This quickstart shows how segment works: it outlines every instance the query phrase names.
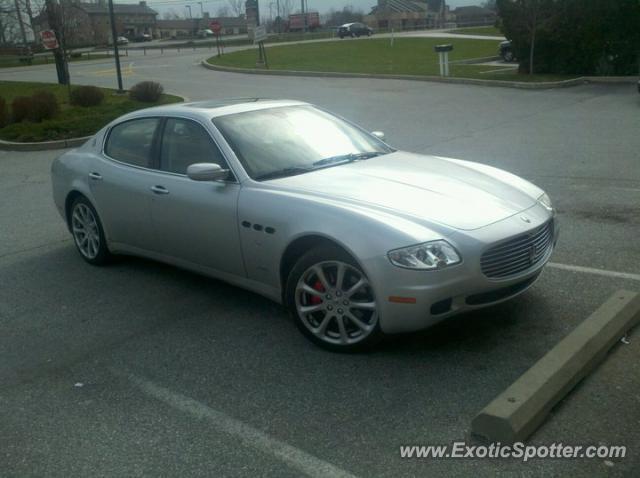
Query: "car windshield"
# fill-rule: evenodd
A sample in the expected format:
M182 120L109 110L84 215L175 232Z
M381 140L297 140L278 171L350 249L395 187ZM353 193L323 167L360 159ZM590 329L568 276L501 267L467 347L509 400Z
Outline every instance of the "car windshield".
M345 121L328 113L308 105L272 108L217 117L212 120L232 148L250 177L257 180L264 180L304 173L319 169L362 160L394 151L380 140Z

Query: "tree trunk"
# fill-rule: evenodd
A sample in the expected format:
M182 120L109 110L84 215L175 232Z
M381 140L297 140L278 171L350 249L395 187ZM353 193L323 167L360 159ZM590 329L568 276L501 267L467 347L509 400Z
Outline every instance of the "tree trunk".
M532 75L534 74L534 57L536 36L537 26L538 10L536 5L532 13L531 33L530 42L530 47L529 70L529 74Z
M529 74L532 75L534 74L534 57L535 45L536 31L535 26L532 30L531 39L530 53L529 64Z

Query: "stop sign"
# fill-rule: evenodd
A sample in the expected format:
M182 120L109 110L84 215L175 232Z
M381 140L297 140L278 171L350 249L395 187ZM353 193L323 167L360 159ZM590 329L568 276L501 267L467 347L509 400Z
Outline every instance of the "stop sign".
M210 28L215 34L219 34L222 28L222 25L217 21L212 21L210 24Z
M54 49L58 48L58 42L55 33L51 30L45 30L40 33L41 40L45 49Z

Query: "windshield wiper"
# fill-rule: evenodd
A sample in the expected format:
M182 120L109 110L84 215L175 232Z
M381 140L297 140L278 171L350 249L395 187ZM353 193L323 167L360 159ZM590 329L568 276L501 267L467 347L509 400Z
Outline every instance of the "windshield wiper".
M382 152L364 152L362 153L351 153L343 155L334 156L317 161L312 165L315 167L320 167L330 165L334 165L369 159L378 156L386 154Z
M313 168L295 167L290 167L274 171L257 176L254 179L260 181L265 180L274 179L301 174L309 172L313 170Z

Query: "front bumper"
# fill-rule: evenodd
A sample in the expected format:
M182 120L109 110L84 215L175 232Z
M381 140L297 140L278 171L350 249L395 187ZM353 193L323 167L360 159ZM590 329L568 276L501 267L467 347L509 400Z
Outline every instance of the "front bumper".
M415 331L426 328L446 318L459 313L492 305L519 295L533 284L552 255L559 233L559 228L554 216L541 205L536 205L528 210L499 222L474 231L459 231L446 238L462 255L463 263L439 271L422 271L403 269L392 265L386 255L374 258L364 264L367 273L376 293L380 315L380 325L384 333L398 333ZM483 274L480 264L482 253L497 242L538 228L550 220L554 221L553 240L543 258L531 268L504 279L491 279ZM525 213L530 222L526 224L521 218Z

